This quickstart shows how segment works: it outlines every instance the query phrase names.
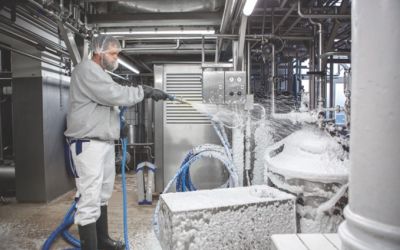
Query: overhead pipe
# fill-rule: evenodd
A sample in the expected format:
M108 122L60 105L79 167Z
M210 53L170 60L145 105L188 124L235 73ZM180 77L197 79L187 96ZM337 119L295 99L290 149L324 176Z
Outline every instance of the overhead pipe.
M67 51L62 50L62 47L51 41L45 41L48 39L45 39L36 34L33 33L14 24L10 24L10 25L14 30L10 29L10 27L2 27L0 24L0 31L5 34L6 34L11 37L37 48L39 47L51 53L55 51L59 54L68 55L69 55ZM0 21L4 18L0 17ZM29 38L25 36L28 34Z
M177 35L179 36L163 35L151 36L143 35L131 36L133 37L125 36L122 38L125 40L129 40L133 41L138 40L142 41L145 40L175 40L179 39L180 40L200 40L204 38L204 40L226 39L235 40L239 38L239 35L229 34L214 34L212 35ZM285 40L302 41L313 40L313 37L309 36L282 36L274 34L250 34L245 36L246 40L251 39L256 39L260 40L265 39L280 39ZM113 36L117 38L119 36Z
M326 57L333 56L337 55L335 56L351 56L351 52L337 51L329 51L331 52L326 52L320 55L319 57L325 58Z
M305 18L322 19L336 18L341 19L346 19L351 18L351 15L337 14L305 14L301 12L301 0L298 0L298 13L300 17Z
M62 63L55 63L51 61L38 57L22 51L20 50L15 49L11 47L4 45L0 43L0 48L3 48L11 51L16 53L30 58L33 59L44 62L45 63L49 64L53 66L59 67L63 67L65 65Z
M400 1L396 0L377 1L373 0L352 0L352 11L353 17L351 25L352 33L352 80L350 158L349 202L344 213L346 219L339 227L339 235L342 242L342 250L374 250L378 249L393 250L400 250L400 201L399 196L400 184L399 180L400 174L400 137L398 125L400 121L400 86L399 82L400 76L399 66L400 62L400 31L398 27L400 20Z
M159 45L155 47L134 47L128 48L124 47L123 46L122 51L130 52L135 51L154 50L166 50L171 49L169 50L179 49L180 45L180 41L178 38L176 41L176 45L171 47L172 46L159 46Z
M75 33L83 38L84 38L88 37L84 34L80 33L80 31L75 27L71 24L67 22L56 13L47 9L42 5L33 0L27 0L28 2L38 8L42 11L46 13L47 15L52 17L53 18L57 21L59 21L63 22L65 26ZM85 25L85 30L89 30L88 29Z

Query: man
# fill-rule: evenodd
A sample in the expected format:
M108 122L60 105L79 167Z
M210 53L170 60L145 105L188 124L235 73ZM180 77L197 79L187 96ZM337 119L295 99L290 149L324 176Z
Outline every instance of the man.
M115 176L115 162L114 141L119 139L120 135L119 106L131 106L143 100L150 97L156 100L166 100L169 96L160 90L149 88L123 86L116 83L105 70L114 71L118 66L118 55L121 49L119 41L109 36L101 35L92 39L92 47L93 55L91 60L86 59L76 66L72 73L69 99L70 103L67 116L67 129L64 134L68 138L73 164L75 168L77 190L80 196L74 220L78 227L82 250L112 249L125 249L125 245L121 242L112 240L108 235L107 212L107 203L112 194Z

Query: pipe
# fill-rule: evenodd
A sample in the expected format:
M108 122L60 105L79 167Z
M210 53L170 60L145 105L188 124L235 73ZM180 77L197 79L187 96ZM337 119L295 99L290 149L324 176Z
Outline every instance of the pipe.
M332 108L335 104L335 91L334 76L334 64L332 60L331 61L329 65L330 65L330 73L329 77L330 87L329 103L329 107ZM331 59L333 59L333 56L331 56ZM331 113L332 115L333 118L333 113Z
M126 48L126 47L121 50L123 51L129 52L132 51L140 51L149 50L153 51L154 50L163 50L174 49L178 49L180 46L180 41L178 38L176 41L176 45L172 47L170 46L159 46L159 45L155 47L142 47Z
M272 54L271 67L271 114L275 114L275 45L273 44L271 45L272 49L271 54Z
M318 70L321 75L318 75L318 97L317 95L318 103L318 112L322 110L323 108L323 103L322 90L324 82L325 77L322 75L323 71L323 56L319 56L323 54L323 38L322 23L312 21L310 18L309 20L313 25L317 25L318 27L318 31L317 31L319 39L318 44Z
M250 41L248 41L247 44L247 94L251 94L251 58Z
M40 4L33 0L27 0L28 2L38 8L49 16L50 16L56 20L59 21L63 22L64 25L72 31L77 34L83 38L86 38L86 35L80 33L80 31L72 25L61 18L58 14L43 7L44 6ZM83 27L85 28L86 31L87 29L87 27Z
M38 60L51 65L54 66L58 67L62 67L65 65L62 63L55 63L51 61L35 56L27 53L10 47L2 44L0 42L0 47L14 52L21 55L37 60Z
M333 14L305 14L301 12L301 0L298 0L298 13L300 17L305 18L311 18L322 19L335 18L344 19L351 18L351 15Z
M400 248L400 201L399 196L400 184L399 180L400 172L400 136L398 125L400 121L400 86L399 82L400 76L399 66L400 62L400 31L398 27L400 20L400 1L396 0L377 1L373 0L353 0L352 5L352 91L351 110L352 114L350 144L351 148L350 161L350 175L349 203L345 209L345 222L339 226L339 235L342 241L342 249L351 250L358 250L387 249L394 250Z
M6 23L10 26L4 27L0 26L0 29L1 33L5 34L13 38L26 43L29 45L36 47L40 47L40 49L43 49L53 54L55 50L58 54L69 55L68 52L62 50L63 48L59 45L40 36L36 34L32 33L32 32L14 24L15 23ZM1 17L0 16L0 21L2 21L6 22L5 18ZM28 34L29 38L25 36ZM11 27L12 29L9 28Z
M228 27L230 26L232 17L234 10L235 7L237 3L237 0L231 0L229 1L225 1L225 5L223 14L220 27L220 33L222 34L226 33Z
M204 36L202 37L202 41L201 56L202 63L203 65L205 61L205 57L204 44Z
M239 38L239 35L227 34L221 34L205 35L201 36L188 34L189 35L176 35L178 36L165 35L151 36L147 35L125 36L124 35L123 39L132 41L139 40L177 40L175 39L184 40L201 40L203 37L205 40L226 39L235 40ZM274 34L255 34L251 35L246 35L246 40L252 39L259 40L266 39L264 38L271 39L277 39L298 41L309 40L313 40L314 38L310 36L282 36ZM120 36L113 36L117 38ZM298 19L301 20L300 16ZM297 24L298 21L294 23Z
M313 74L310 78L310 88L309 86L310 92L310 105L309 103L310 110L316 109L315 108L315 77ZM310 41L310 45L309 68L311 72L315 71L315 46L314 41ZM314 31L315 33L315 28Z
M325 58L326 57L337 55L338 56L351 56L351 52L337 51L329 51L331 52L326 52L320 55L319 57Z

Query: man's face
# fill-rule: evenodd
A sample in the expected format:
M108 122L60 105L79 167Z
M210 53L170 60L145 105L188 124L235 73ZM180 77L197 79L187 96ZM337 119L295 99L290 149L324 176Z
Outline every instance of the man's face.
M105 69L112 72L113 71L118 68L118 56L120 51L119 50L117 46L110 45L110 46L105 52L101 53L101 66Z

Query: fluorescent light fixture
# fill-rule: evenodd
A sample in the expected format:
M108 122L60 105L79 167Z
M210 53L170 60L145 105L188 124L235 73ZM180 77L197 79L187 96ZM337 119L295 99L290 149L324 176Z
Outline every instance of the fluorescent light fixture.
M101 34L114 35L183 35L187 34L208 35L215 34L215 30L213 29L204 29L202 30L140 30L120 31L111 31L101 32Z
M140 72L139 70L129 63L125 61L120 58L118 58L118 63L120 64L129 70L136 74L139 74Z
M252 13L257 2L257 0L246 0L245 6L244 6L243 10L243 14L247 16L250 16Z

